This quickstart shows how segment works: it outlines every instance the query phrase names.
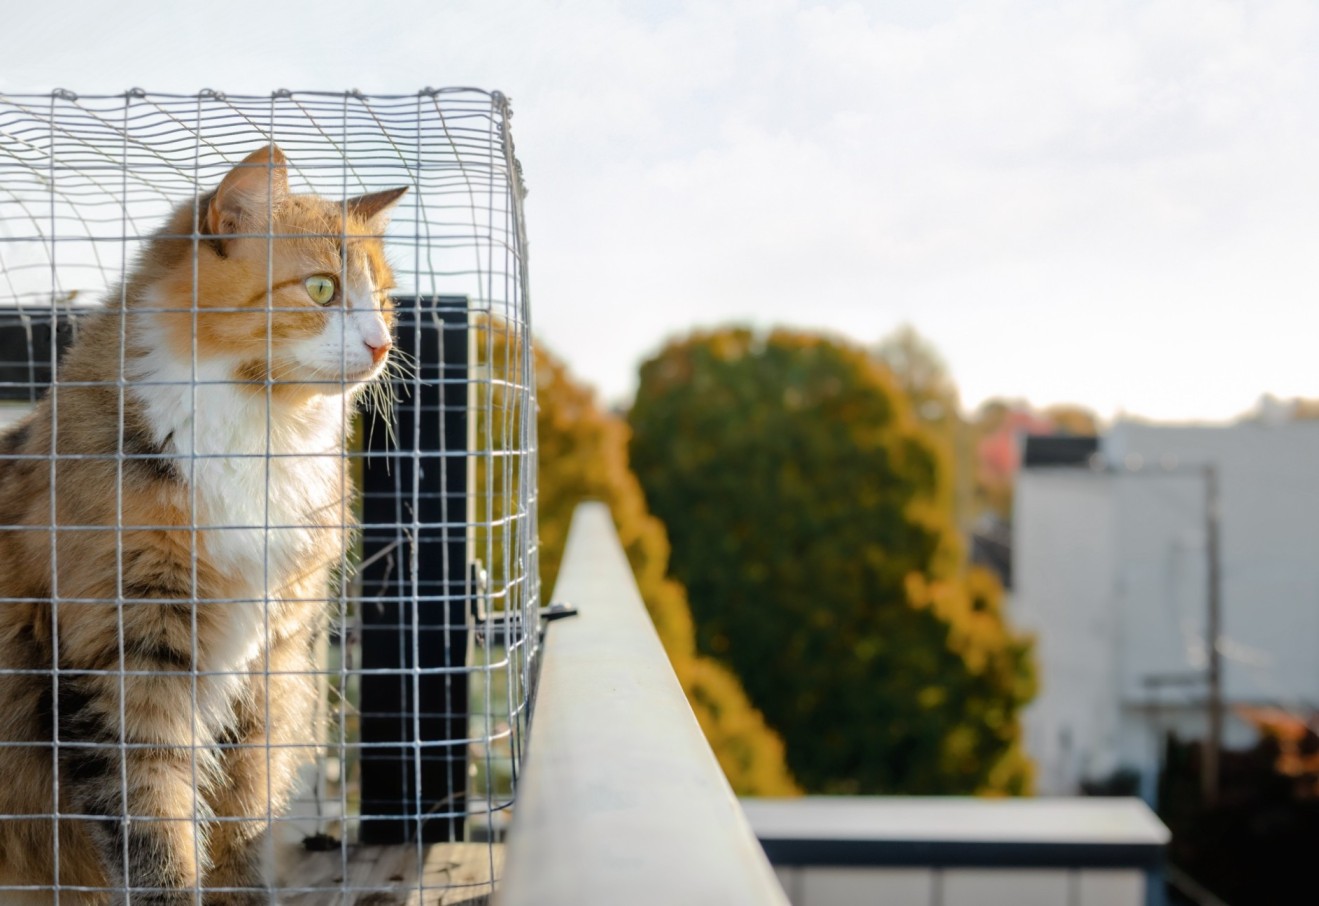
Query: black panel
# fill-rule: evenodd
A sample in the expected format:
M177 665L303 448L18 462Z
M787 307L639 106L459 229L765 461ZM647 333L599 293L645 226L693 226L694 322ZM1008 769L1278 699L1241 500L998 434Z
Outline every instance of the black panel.
M1089 466L1093 457L1099 450L1098 438L1093 436L1048 435L1030 435L1025 438L1022 466L1029 468L1066 466L1077 467Z
M816 839L761 839L761 845L773 865L831 866L864 866L950 868L984 867L1001 868L1130 868L1153 869L1163 865L1165 847L1156 844L1052 843L1009 841L998 842L941 840L838 840Z
M397 299L396 346L417 359L417 378L396 382L398 397L394 418L395 445L382 423L366 424L363 523L361 731L362 840L371 843L395 843L415 839L442 841L463 839L466 811L469 611L467 519L468 357L467 303L462 297L431 300Z
M52 353L51 332L55 330L57 355L62 354L72 341L75 322L80 315L65 308L39 308L0 308L0 400L37 402L52 381Z

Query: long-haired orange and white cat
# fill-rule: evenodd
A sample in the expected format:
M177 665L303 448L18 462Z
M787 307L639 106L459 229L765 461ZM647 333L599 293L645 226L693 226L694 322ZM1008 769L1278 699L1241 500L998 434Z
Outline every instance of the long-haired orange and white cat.
M355 395L387 365L393 316L386 292L393 285L379 237L402 188L339 201L289 192L284 155L273 144L249 155L210 193L179 207L148 245L104 310L88 318L61 366L54 393L0 437L0 889L0 903L49 903L58 884L60 904L194 904L234 906L269 902L266 837L289 797L296 772L318 743L313 653L332 579L352 529L351 490L342 449Z

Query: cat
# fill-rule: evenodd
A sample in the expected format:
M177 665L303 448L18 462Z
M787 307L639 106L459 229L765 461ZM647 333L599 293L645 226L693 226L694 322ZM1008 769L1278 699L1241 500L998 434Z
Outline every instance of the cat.
M0 892L0 903L50 903L58 882L61 904L193 904L236 906L270 902L267 837L294 787L295 775L317 745L314 649L333 581L354 528L344 446L355 400L387 368L392 342L391 274L380 236L405 187L338 201L289 192L286 157L272 142L233 167L213 191L179 206L146 246L104 308L86 318L59 368L55 388L21 421L0 435L0 884L45 890Z

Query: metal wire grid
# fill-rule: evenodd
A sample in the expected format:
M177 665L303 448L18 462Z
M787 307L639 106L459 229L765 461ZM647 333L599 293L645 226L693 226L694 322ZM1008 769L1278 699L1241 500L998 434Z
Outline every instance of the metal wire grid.
M390 429L377 421L357 432L345 454L359 482L375 473L391 517L362 524L360 538L385 538L370 554L354 543L340 555L341 581L327 591L328 631L316 674L323 727L307 731L317 757L287 815L260 815L272 825L268 856L281 864L276 888L283 902L322 902L399 889L399 881L363 876L351 864L364 826L386 817L406 825L417 877L404 880L421 902L438 902L444 876L420 870L427 857L426 826L449 817L450 838L495 841L514 797L537 649L539 595L536 538L534 369L531 357L521 179L509 131L509 107L503 95L470 89L427 89L411 95L278 91L267 97L156 94L134 89L119 95L80 97L68 92L0 97L0 398L0 433L46 391L54 363L88 312L124 293L120 279L176 204L202 199L246 153L273 142L287 154L290 189L334 199L405 185L411 189L396 208L384 242L398 283L394 296L400 326L412 325L395 349L407 372L394 380L399 418L413 427L382 445L374 431ZM395 678L403 692L396 717L412 725L412 738L394 746L362 740L361 686L379 676ZM380 754L373 746L403 758L405 772L416 773L402 807L382 816L362 811L363 761ZM0 855L0 902L39 893L34 902L130 902L132 890L115 891L112 898L61 882L59 837L54 838L49 879L6 880ZM362 667L363 613L392 607L403 630L395 667ZM447 738L428 738L419 689L436 678L468 690L469 715L446 714ZM447 583L419 581L435 532L462 541L468 562L443 564ZM462 763L468 788L422 793L421 772L431 759ZM340 869L312 883L289 846L306 841L336 856ZM467 479L462 500L435 489L422 476L459 456ZM49 525L52 576L59 576L57 534L80 529L123 531L123 526ZM112 374L106 382L119 397L121 446L103 454L124 469L122 400L133 388ZM60 800L59 723L46 743L53 776L52 802ZM444 437L445 413L465 406L467 438ZM42 671L55 693L68 672L56 659ZM383 566L394 582L365 588L362 576ZM98 602L117 610L122 661L124 594ZM0 685L31 673L0 662ZM423 445L424 426L439 422L440 444ZM419 649L429 643L450 646L441 662ZM455 338L469 350L461 362L448 361ZM444 391L439 407L421 402L436 384ZM488 879L497 876L494 842L488 846ZM0 760L23 740L0 740ZM51 598L52 625L59 627L60 597ZM193 847L202 847L201 821L193 821ZM53 473L64 454L40 459ZM33 817L0 811L0 823ZM452 649L469 649L467 660L455 661ZM47 819L70 817L58 805ZM0 596L0 609L22 603ZM438 522L420 518L438 507ZM440 631L419 633L420 622Z

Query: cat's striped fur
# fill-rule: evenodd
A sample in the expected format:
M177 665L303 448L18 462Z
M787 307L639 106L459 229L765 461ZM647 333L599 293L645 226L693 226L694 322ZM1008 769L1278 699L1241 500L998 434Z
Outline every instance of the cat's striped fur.
M266 903L268 818L284 808L299 766L317 743L313 649L333 575L352 527L351 490L342 450L353 398L386 364L393 316L385 292L393 283L378 236L401 189L338 202L288 192L284 155L272 145L252 154L197 204L183 204L148 245L104 310L87 318L60 368L56 391L0 438L0 885L29 885L47 892L0 891L0 903L49 903L58 881L61 904L187 904L219 906ZM304 280L313 275L333 276L337 296L323 307L312 300Z

